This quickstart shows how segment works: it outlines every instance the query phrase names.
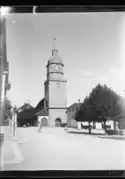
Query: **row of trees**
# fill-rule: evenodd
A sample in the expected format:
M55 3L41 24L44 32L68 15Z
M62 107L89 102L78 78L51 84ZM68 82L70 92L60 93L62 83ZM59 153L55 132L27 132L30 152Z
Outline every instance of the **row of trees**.
M114 122L114 128L116 128L116 123L121 117L125 115L125 111L124 110L125 108L124 99L110 88L109 89L106 85L102 85L98 84L95 88L93 88L91 93L85 99L82 104L80 108L75 115L75 119L76 121L87 122L89 123L89 133L91 133L91 123L100 122L103 124L104 128L105 130L106 128L106 121L111 120Z

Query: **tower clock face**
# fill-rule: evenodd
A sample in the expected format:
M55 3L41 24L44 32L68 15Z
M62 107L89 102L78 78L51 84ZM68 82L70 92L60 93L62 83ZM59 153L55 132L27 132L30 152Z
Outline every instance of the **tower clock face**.
M55 67L56 71L61 71L61 66L60 65L56 65Z

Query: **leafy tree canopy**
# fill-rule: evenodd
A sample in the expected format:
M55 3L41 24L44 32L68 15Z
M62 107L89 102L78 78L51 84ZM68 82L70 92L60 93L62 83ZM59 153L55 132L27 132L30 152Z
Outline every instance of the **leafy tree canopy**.
M81 106L80 110L78 110L75 116L76 121L80 121L97 122L105 122L109 119L107 118L110 117L114 120L116 116L124 115L125 113L124 107L125 107L123 98L115 92L110 88L109 88L105 85L96 84L98 85L96 87L92 89L91 93L85 99L82 105Z

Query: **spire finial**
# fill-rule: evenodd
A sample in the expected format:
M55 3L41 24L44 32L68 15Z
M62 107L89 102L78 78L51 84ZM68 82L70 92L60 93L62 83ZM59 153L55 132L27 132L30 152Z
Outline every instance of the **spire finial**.
M53 45L52 56L55 56L58 52L58 50L56 48L56 37L54 35Z
M53 50L57 49L55 48L56 46L56 37L54 36L53 46Z

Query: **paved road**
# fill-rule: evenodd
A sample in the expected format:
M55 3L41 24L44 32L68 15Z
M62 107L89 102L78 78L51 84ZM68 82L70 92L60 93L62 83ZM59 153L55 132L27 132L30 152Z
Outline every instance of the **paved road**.
M80 134L74 134L65 132L63 128L44 128L39 134L36 127L31 127L27 128L18 128L17 131L18 143L18 147L20 151L20 155L24 159L19 163L13 163L4 165L4 170L13 170L11 169L18 170L54 170L52 169L59 170L95 170L93 169L100 170L110 170L125 169L125 140L121 140L103 139L99 138L96 136L92 136Z

